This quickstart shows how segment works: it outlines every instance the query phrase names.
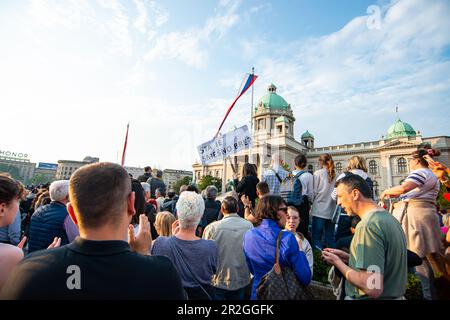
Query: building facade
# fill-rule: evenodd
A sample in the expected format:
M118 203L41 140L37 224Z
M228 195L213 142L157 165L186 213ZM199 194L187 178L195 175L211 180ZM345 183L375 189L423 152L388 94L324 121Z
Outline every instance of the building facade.
M167 169L163 170L163 180L166 185L167 189L168 190L173 188L176 182L184 178L184 177L188 177L192 179L193 175L193 171L178 170L170 169Z
M67 160L60 160L58 161L58 165L56 173L56 180L69 180L72 174L78 169L85 165L93 163L99 162L99 158L91 157L85 157L83 161Z
M130 174L131 174L134 179L136 179L144 173L144 168L136 167L130 167L124 166L124 169Z
M313 172L319 169L318 159L321 154L328 153L333 157L337 174L344 172L351 157L357 155L364 157L367 163L369 175L374 182L375 193L378 197L383 190L401 183L407 176L409 172L409 161L411 154L420 145L429 144L434 148L440 149L441 153L437 160L450 167L450 136L424 137L409 124L398 119L388 130L386 135L377 140L367 142L321 147L316 148L314 135L307 131L301 135L301 140L297 141L294 137L294 127L295 119L290 105L280 96L276 92L276 88L272 83L268 88L268 92L258 101L254 109L252 119L252 127L253 147L249 150L243 151L227 161L204 165L197 163L193 164L193 170L196 182L206 175L209 175L231 181L233 172L240 173L243 165L248 162L257 164L259 177L270 165L271 155L275 152L279 153L281 159L288 168L293 169L295 157L300 153L306 154L308 161L308 171Z
M26 184L30 182L33 177L35 173L36 163L32 163L28 154L24 153L0 150L0 172L5 172L11 174L14 178L19 180Z
M58 164L49 163L45 163L39 162L38 166L36 168L34 173L33 182L46 183L54 181L56 178L56 174L58 166Z

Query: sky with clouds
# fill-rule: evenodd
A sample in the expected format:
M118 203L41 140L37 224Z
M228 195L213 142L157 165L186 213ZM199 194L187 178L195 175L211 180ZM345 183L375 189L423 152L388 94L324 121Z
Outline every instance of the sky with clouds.
M265 93L268 84L275 83L278 92L291 104L296 118L295 135L298 139L307 129L315 135L316 146L320 146L378 140L396 119L395 106L399 106L400 117L426 136L449 135L450 79L450 2L446 0L356 0L284 1L236 0L151 1L145 0L19 0L0 2L0 149L29 153L33 162L55 162L60 159L80 160L87 155L100 157L102 161L119 161L127 125L130 121L126 166L154 165L160 168L191 169L191 164L197 159L196 146L212 138L228 106L234 99L244 75L254 67L258 78L254 86L254 103ZM239 100L224 126L224 131L249 123L252 94L248 93Z

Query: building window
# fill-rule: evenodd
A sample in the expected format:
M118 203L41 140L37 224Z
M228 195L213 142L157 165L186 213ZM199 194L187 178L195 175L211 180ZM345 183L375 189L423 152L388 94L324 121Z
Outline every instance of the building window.
M337 162L335 167L337 174L341 174L342 172L342 164L341 162Z
M399 173L407 173L407 163L406 159L402 157L397 160L398 172Z
M377 164L375 160L371 160L369 163L369 173L373 175L376 175L377 173L378 168Z
M379 195L379 186L378 182L374 180L373 183L373 189L374 195L377 199Z
M314 170L313 167L313 165L308 165L307 169L308 167L308 172L312 174Z

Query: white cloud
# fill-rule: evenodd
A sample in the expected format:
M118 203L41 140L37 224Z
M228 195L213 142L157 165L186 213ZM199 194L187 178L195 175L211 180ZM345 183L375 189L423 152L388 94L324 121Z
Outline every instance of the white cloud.
M134 25L141 33L145 34L146 32L147 25L148 21L148 16L147 9L143 0L133 0L134 3L136 7L138 14L136 20L135 19Z
M256 6L250 8L250 13L256 13L267 10L271 10L272 6L271 3L266 3Z
M179 60L193 67L201 68L207 66L209 55L208 50L204 47L211 41L216 41L222 38L236 23L238 19L237 9L240 3L240 0L221 1L220 6L224 8L226 12L220 12L207 20L203 28L193 28L184 32L172 32L159 36L156 40L155 46L146 53L145 60L170 59L174 59Z
M200 38L196 31L184 32L186 33L173 32L157 37L155 45L145 56L145 60L149 61L159 59L177 59L191 66L198 67L203 67L208 59L208 55L207 51L200 48Z
M431 2L415 0L395 1L387 10L382 18L381 29L367 29L366 16L354 18L340 30L329 35L298 42L284 43L281 50L278 43L255 41L246 41L241 43L244 53L253 54L260 47L266 48L258 53L256 73L261 75L255 88L257 98L265 93L267 83L274 82L278 87L278 91L293 107L297 117L296 130L299 134L307 128L322 140L316 141L319 145L354 141L355 137L360 140L378 139L395 119L395 107L398 103L403 118L425 134L427 130L440 130L441 134L448 132L438 110L448 112L450 85L450 63L448 58L443 60L441 54L450 44L450 21L447 16L450 11L450 3L444 0ZM351 121L353 127L352 132L334 122L337 117ZM427 123L421 115L426 111L428 120L433 116L436 122L436 127L423 128ZM330 135L330 129L334 125L340 134ZM378 134L374 136L372 130L379 125ZM372 128L367 127L369 120ZM435 110L428 114L427 110Z

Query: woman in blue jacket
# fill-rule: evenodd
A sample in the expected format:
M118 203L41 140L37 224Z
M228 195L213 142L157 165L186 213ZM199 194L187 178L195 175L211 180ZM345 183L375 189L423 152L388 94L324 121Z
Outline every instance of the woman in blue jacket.
M264 275L271 270L275 262L276 241L279 233L286 223L287 211L287 207L285 201L279 196L269 195L261 198L255 210L257 222L256 227L246 232L244 236L244 252L250 272L254 275L251 299L256 300L256 289ZM287 232L283 232L280 247L280 262L281 266L287 266L293 269L299 281L305 285L309 284L311 280L311 271L306 257L304 252L300 251L294 234Z

